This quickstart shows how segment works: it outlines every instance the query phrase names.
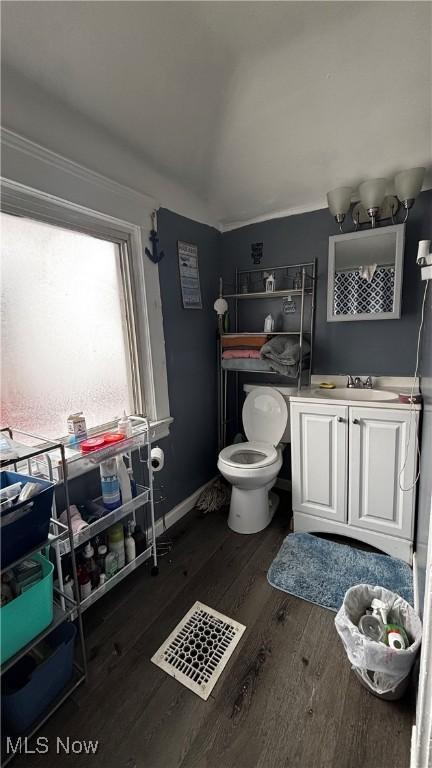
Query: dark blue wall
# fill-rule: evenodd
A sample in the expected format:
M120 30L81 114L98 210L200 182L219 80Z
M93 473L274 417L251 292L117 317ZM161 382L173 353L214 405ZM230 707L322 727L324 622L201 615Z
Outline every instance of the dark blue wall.
M217 320L213 305L218 293L218 281L221 273L220 248L221 234L213 228L190 220L161 208L158 214L158 229L161 247L166 255L159 265L159 270L164 328L169 393L171 414L174 418L169 437L160 443L165 452L165 468L154 477L165 499L155 508L158 517L186 498L200 486L217 474L217 395L216 342ZM182 305L177 252L177 239L198 245L198 249L203 310L184 309Z
M328 323L326 317L328 237L336 232L335 224L327 209L250 225L222 235L211 227L197 223L164 209L159 210L158 224L161 247L166 253L159 266L171 415L175 418L169 437L161 442L166 454L165 469L155 477L164 500L156 508L157 517L171 509L217 473L216 315L212 306L218 293L218 278L222 273L226 284L233 283L235 268L251 266L250 243L264 241L263 268L318 258L318 274L314 358L314 373L342 373L410 376L414 370L417 335L423 286L416 261L418 239L431 238L432 190L420 196L411 212L406 232L401 320ZM186 310L182 307L177 254L177 239L198 245L203 303L203 310Z
M251 243L262 241L264 245L263 267L297 263L317 259L318 273L313 372L322 374L341 373L408 376L414 372L416 345L422 287L416 260L418 240L432 238L432 189L420 195L411 211L406 230L402 302L402 315L399 320L377 321L331 322L326 321L328 241L329 236L337 233L337 226L327 209L267 221L246 226L223 234L222 239L222 258L224 282L233 284L235 267L246 268L251 265Z

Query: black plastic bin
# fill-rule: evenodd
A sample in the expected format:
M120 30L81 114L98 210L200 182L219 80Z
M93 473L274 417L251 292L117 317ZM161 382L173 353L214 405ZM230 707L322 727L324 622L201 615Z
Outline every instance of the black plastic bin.
M53 631L46 639L47 644L51 646L52 652L43 662L37 665L32 656L26 655L4 674L3 679L2 714L4 732L13 735L22 734L29 730L35 721L48 709L50 705L60 694L72 677L76 628L71 622L65 622Z
M1 515L1 562L3 568L45 542L48 537L54 489L54 484L36 477L3 470L0 474L0 487L4 488L15 483L20 482L23 486L28 482L36 483L42 487L41 491L30 500L15 504L10 508L3 511Z

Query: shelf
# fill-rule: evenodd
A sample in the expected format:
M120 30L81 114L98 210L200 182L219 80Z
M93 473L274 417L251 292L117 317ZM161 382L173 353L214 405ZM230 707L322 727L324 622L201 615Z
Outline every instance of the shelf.
M239 332L225 333L221 334L221 338L230 337L238 337L251 336L255 337L258 336L262 336L266 338L269 336L288 335L300 335L300 330L293 331L275 331L267 332L259 331L255 332L251 331L247 332ZM311 331L303 330L303 335L310 334Z
M112 511L108 512L99 519L86 527L74 535L74 548L76 548L97 535L148 502L149 498L149 489L143 486L136 485L141 492L129 501ZM70 543L68 538L64 538L61 542L61 555L70 552ZM96 502L102 502L102 499L96 499Z
M0 573L3 573L11 569L24 560L30 558L34 554L41 551L46 548L52 546L56 541L61 542L68 530L67 526L51 517L50 521L52 526L55 526L62 530L57 534L50 533L45 541L33 548L29 550L23 555L7 565L2 567Z
M61 459L61 448L64 448L65 459L68 467L68 475L70 479L92 470L105 460L130 453L146 444L149 431L149 425L146 419L136 416L131 416L133 427L133 434L119 442L88 453L82 453L79 448L79 441L71 443L65 438L56 442L49 441L45 437L20 430L14 430L19 434L38 441L38 447L15 443L13 445L19 445L21 449L19 458L1 462L2 467L27 460L31 460L34 464L33 474L44 477L58 483L63 483L63 477ZM92 438L117 431L117 426L113 425L89 431L87 438ZM5 428L1 431L9 431L9 428Z
M13 447L18 455L10 459L0 458L0 468L3 469L8 466L20 463L20 462L29 460L37 456L59 450L61 443L58 441L54 442L48 440L44 440L44 444L42 448L39 446L33 446L22 443L11 438L9 438ZM10 428L6 427L0 429L0 432L10 432ZM19 434L26 434L24 433L17 430Z
M151 557L152 551L152 546L149 546L146 550L136 557L132 562L127 564L113 576L101 586L93 590L89 596L80 602L81 614L86 610L127 576L137 568L144 562ZM74 617L76 612L72 613Z
M19 740L26 745L54 713L72 694L85 680L85 675L82 669L74 662L74 669L71 679L60 693L32 726L28 732L19 736L14 735L11 738L14 745ZM1 766L6 766L15 756L11 750L11 753L5 756ZM2 742L2 756L6 754L5 744ZM7 734L3 733L3 742L6 742ZM17 755L22 754L18 750Z
M258 292L225 294L223 296L224 299L228 299L232 298L237 299L262 299L266 298L268 299L284 297L291 295L295 295L297 296L302 294L302 289L285 289L283 290L278 290L270 292L262 291ZM306 295L312 294L314 288L305 288L304 293Z
M40 642L56 628L74 614L76 613L75 607L64 610L54 601L53 606L53 621L46 628L15 654L7 660L1 665L1 674L3 674L17 662L21 658Z
M86 460L95 466L108 459L123 455L132 451L143 445L143 439L147 433L147 428L142 428L135 431L133 435L109 446L105 446L100 449L86 453L82 453L77 446L78 444L71 445L65 443L66 459L68 465L74 462ZM98 437L98 433L92 433L89 437ZM106 434L110 430L105 430Z
M270 370L251 369L239 368L232 368L234 367L225 368L222 366L223 371L231 372L235 372L247 374L255 374L276 375L289 381L297 381L298 376L288 376L279 372Z

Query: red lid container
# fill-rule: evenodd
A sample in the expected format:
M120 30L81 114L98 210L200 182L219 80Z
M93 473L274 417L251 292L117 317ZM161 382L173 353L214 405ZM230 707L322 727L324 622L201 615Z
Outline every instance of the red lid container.
M108 433L104 435L103 436L103 441L105 446L114 444L123 440L124 440L124 435L119 433Z
M102 448L104 444L104 439L102 435L97 437L87 439L80 443L80 449L83 453L87 453Z

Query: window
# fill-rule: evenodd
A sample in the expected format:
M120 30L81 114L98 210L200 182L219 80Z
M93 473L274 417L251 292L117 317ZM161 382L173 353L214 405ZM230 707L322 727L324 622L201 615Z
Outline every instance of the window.
M41 221L1 213L2 234L1 275L1 321L2 363L1 367L2 425L20 428L54 439L66 435L66 421L69 414L83 410L89 428L108 423L119 417L123 411L142 412L143 406L139 396L139 364L136 358L136 338L127 280L127 241L116 242Z

